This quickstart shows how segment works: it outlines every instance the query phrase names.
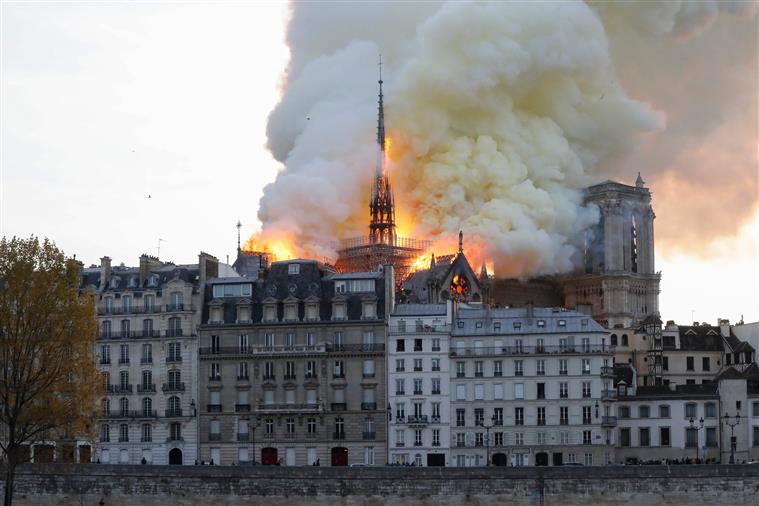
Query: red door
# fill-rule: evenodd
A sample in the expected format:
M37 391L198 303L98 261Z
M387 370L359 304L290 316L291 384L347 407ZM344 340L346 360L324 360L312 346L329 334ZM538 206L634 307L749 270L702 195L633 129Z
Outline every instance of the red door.
M276 465L278 461L277 449L269 447L261 449L261 463L264 465Z
M336 447L331 449L331 466L348 466L348 452L347 448L341 447Z

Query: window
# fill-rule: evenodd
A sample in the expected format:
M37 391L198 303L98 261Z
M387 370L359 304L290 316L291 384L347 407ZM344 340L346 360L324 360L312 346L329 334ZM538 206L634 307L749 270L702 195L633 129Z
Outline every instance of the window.
M582 374L584 375L588 375L592 372L591 371L590 359L582 359Z
M590 398L591 396L591 382L583 382L582 385L582 397L585 398Z
M405 360L403 359L396 359L396 369L395 367L396 372L404 372L405 370Z
M438 338L433 338L432 341L432 351L440 351L440 339Z
M466 385L460 384L456 386L456 400L466 400Z
M475 400L484 400L484 385L482 384L475 384L475 389L474 387L475 395Z
M404 447L405 445L405 430L401 429L397 429L396 432L396 446L399 447Z
M270 418L266 419L264 424L265 426L265 433L268 435L274 434L274 420Z
M305 365L305 378L310 379L317 377L317 366L316 361L308 360Z
M667 371L669 370L668 363L668 358L670 357L664 356L662 358L662 367L663 371Z
M433 423L437 421L439 421L440 415L440 409L441 403L439 402L435 402L431 403L431 405L432 410L431 415Z
M440 378L432 378L431 382L432 384L432 395L440 395L441 393L441 385Z
M423 371L423 360L421 359L414 359L414 370L415 372L419 372Z
M708 418L715 418L717 415L716 408L716 404L712 402L711 402L704 404L705 412L705 417Z
M523 374L523 361L521 360L515 360L514 362L515 370L514 375L517 376L522 376Z
M475 361L475 377L483 377L484 374L483 369L483 362L481 361Z
M592 432L589 430L585 430L582 432L583 436L583 443L584 445L588 445L592 444Z
M110 426L108 425L103 425L101 426L101 430L100 441L103 442L110 442Z
M650 429L648 428L640 428L639 431L639 446L643 447L647 447L650 446Z
M686 357L686 370L689 371L694 371L694 357Z
M219 363L211 363L210 366L210 372L209 379L212 380L221 380L220 365Z
M536 398L539 399L545 399L545 383L537 383L536 386L537 391L536 392Z
M752 407L752 416L755 417L759 417L759 402L753 402Z
M465 426L465 409L461 408L457 408L459 409L456 409L456 426Z
M569 444L569 432L565 431L561 431L560 434L560 444L565 445ZM571 453L570 456L571 458Z
M538 359L536 362L536 375L541 376L545 375L545 360L543 359Z
M622 337L622 346L628 346L628 336L627 334L623 334Z
M695 419L697 415L696 414L697 410L696 409L696 404L692 403L689 403L685 405L685 417L688 418L693 418Z
M420 429L415 429L414 434L414 446L422 446L422 430Z
M558 327L566 327L566 320L562 319L559 319L557 323L558 325Z
M502 361L499 360L494 362L494 371L493 375L496 377L501 377L503 373L502 365Z
M476 408L474 409L475 421L475 426L482 426L484 422L484 409L482 408Z
M405 403L396 403L396 419L401 421L405 419Z
M423 380L420 378L416 378L413 380L414 386L414 395L422 395L423 393Z
M698 447L698 430L694 429L686 428L686 447Z
M307 433L310 435L315 435L317 431L316 419L314 418L308 418L307 421Z
M583 419L583 424L591 424L592 422L592 407L590 406L584 406L582 407Z
M402 378L398 378L395 380L396 384L396 395L405 395L405 380Z
M545 320L539 319L541 320L537 320L537 327L541 328L545 327L546 323Z
M433 429L432 432L432 446L435 447L439 447L440 445L440 430L438 429Z
M405 352L405 340L403 339L397 339L396 342L396 352Z
M142 372L142 387L143 391L151 391L152 389L152 371L148 370L146 370Z
M238 379L241 380L245 380L249 379L248 363L246 362L242 362L238 364Z
M127 344L122 344L120 347L120 356L119 363L122 364L129 364L129 345Z
M622 419L629 419L630 417L630 407L628 406L618 406L617 411L618 417Z
M515 418L515 425L524 425L524 408L520 407L516 407L515 410L514 414Z
M131 388L129 384L129 375L128 371L120 371L120 375L119 373L120 379L120 390L124 391L131 390Z
M568 373L567 364L567 360L565 359L560 359L559 362L559 374L562 375L567 375Z
M181 344L178 342L169 342L168 345L167 361L172 362L182 362L181 353Z
M630 428L621 428L620 431L620 436L619 438L620 446L625 447L630 447L631 444L630 439Z
M545 407L537 407L537 425L541 426L546 424Z
M152 363L152 345L150 344L143 344L142 349L142 356L141 363L145 364L149 364Z
M340 360L336 360L334 364L334 375L333 373L334 378L344 378L345 376L344 361Z
M668 427L660 427L660 446L669 446L671 445L670 438L670 428Z
M660 406L659 407L659 417L662 418L670 418L670 407L667 405L662 405Z
M524 384L522 383L516 383L514 386L514 390L515 394L514 395L515 399L524 399Z
M584 456L584 465L587 466L592 466L593 464L593 454L591 453L585 453Z
M560 424L563 425L568 425L569 423L568 411L568 407L564 406L562 406L558 409L560 409Z
M457 362L456 365L457 377L465 377L465 362Z
M300 265L296 263L292 263L288 264L288 275L295 275L299 274L300 270Z
M440 359L438 358L434 358L432 359L431 360L431 369L433 372L440 371Z
M414 339L414 352L419 352L423 351L423 348L422 339L416 338L418 339Z
M503 424L503 408L499 407L498 408L494 408L493 418L492 416L493 425L498 426L502 426Z
M710 358L708 357L703 357L702 360L702 370L705 371L710 371Z
M705 443L707 447L717 447L717 435L716 428L712 427L707 427L706 430L706 443Z
M752 446L756 447L759 446L759 426L756 426L752 427Z
M493 387L493 398L496 400L502 400L504 397L504 389L503 384L494 384Z
M170 423L170 440L175 441L182 441L181 423L177 422Z
M126 424L120 424L119 429L120 427L119 434L119 442L128 442L129 440L129 434L128 425Z
M641 406L639 406L639 418L649 418L650 410L649 411L649 406L645 405Z
M295 434L295 419L293 418L287 418L286 421L286 430L287 434Z
M101 348L101 364L109 364L111 363L110 354L110 345L102 345Z
M524 445L524 433L520 432L516 432L518 433L515 433L515 445L520 446Z
M560 398L568 398L568 383L566 382L560 382L559 384L559 388Z

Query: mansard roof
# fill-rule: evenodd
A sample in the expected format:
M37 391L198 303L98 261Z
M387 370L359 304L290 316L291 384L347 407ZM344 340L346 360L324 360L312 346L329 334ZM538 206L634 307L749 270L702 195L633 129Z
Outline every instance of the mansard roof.
M391 316L433 316L446 315L446 304L398 304L395 308Z
M508 335L563 333L583 333L600 332L605 334L609 332L589 316L574 310L568 310L561 308L533 308L531 317L529 313L530 309L525 307L515 308L492 308L478 309L462 307L457 313L452 335ZM500 322L500 329L496 329L493 323Z
M687 351L723 351L724 349L720 328L707 325L699 325L695 326L678 326L678 330L680 342L680 349Z

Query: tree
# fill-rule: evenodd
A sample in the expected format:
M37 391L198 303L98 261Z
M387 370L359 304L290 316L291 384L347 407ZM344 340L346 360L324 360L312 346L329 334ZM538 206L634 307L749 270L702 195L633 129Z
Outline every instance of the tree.
M59 435L87 435L93 430L96 401L100 384L93 358L97 327L94 298L79 293L79 266L75 261L66 259L61 251L46 238L42 243L35 237L24 239L3 237L0 243L0 443L6 463L5 492L4 506L11 506L16 467L23 459L25 446L41 439L52 439Z

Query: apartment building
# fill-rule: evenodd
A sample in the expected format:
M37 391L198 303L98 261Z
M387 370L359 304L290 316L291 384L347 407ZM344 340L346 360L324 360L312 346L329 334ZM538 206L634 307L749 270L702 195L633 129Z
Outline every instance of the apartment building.
M265 464L296 465L383 465L387 462L386 443L387 406L385 365L386 317L393 305L394 287L392 266L377 272L337 274L330 268L314 260L288 260L250 271L250 277L212 279L208 284L200 333L199 432L201 461L225 465L253 460Z
M441 466L450 465L450 394L449 341L453 303L449 300L448 304L405 304L396 306L388 321L387 381L390 415L388 439L389 462L393 464L412 464L416 466Z
M523 308L476 309L462 306L454 315L450 341L451 395L451 464L455 466L508 465L516 466L576 464L599 465L613 460L614 399L616 394L613 388L613 347L609 346L608 332L586 314L555 308L534 308L530 305Z
M110 257L102 257L100 266L82 269L82 289L96 295L99 329L95 357L101 373L105 395L101 402L99 420L99 441L94 458L103 463L194 464L197 457L196 425L197 345L196 327L200 322L204 283L209 276L218 277L220 264L214 257L201 252L198 264L176 265L142 254L138 267L112 266Z

